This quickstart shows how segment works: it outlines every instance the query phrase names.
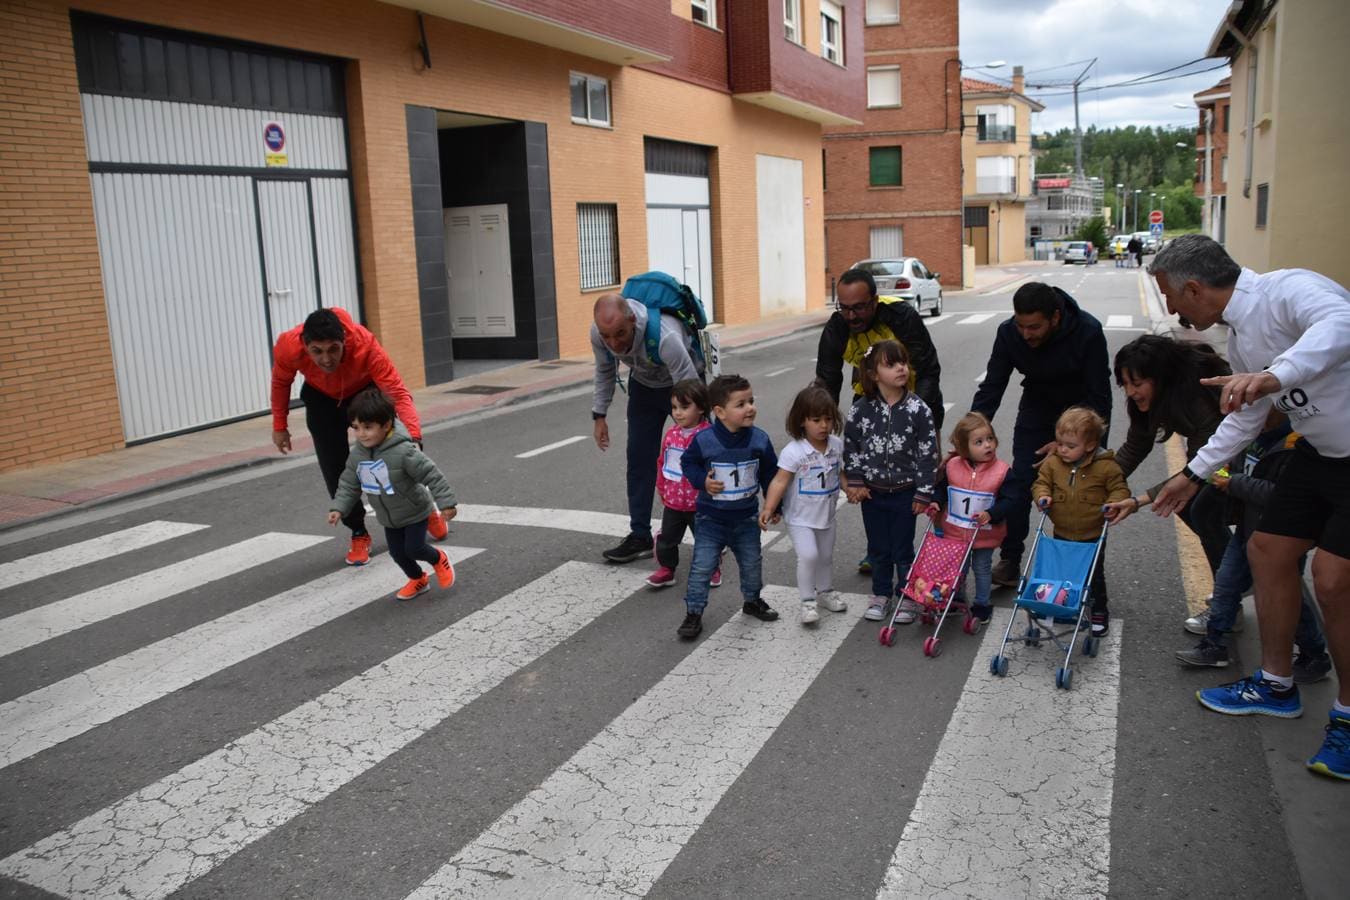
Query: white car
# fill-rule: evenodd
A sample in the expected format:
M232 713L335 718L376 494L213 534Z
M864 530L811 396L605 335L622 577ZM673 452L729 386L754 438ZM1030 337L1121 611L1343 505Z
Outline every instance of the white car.
M852 268L860 269L871 275L876 283L878 295L899 297L907 302L918 312L938 316L942 313L943 295L940 283L940 273L930 272L919 259L911 257L888 259L869 259L856 262Z
M1063 255L1064 264L1080 263L1089 264L1092 259L1092 248L1090 243L1086 241L1070 241L1067 246Z

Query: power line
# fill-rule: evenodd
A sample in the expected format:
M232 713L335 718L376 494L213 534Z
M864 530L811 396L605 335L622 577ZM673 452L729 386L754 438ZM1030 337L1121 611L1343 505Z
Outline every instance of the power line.
M1225 62L1212 67L1158 78L1163 73L1153 73L1123 82L1084 88L1079 92L1094 92L1125 87L1141 86L1165 82L1194 76L1227 68L1229 64ZM1039 98L1071 95L1074 91L1059 91L1048 93L1037 93L1033 96ZM1178 66L1174 68L1166 71L1174 71Z

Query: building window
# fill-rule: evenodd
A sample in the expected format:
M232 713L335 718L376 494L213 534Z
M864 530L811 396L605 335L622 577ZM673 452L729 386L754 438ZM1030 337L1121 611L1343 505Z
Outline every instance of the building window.
M1268 213L1269 193L1269 183L1257 185L1256 206L1256 222L1255 227L1259 229L1266 229Z
M977 121L977 142L1012 142L1016 141L1015 116L1015 108L1011 105L980 105L976 107Z
M981 227L988 227L989 221L989 208L986 206L969 206L965 208L963 220L964 226L968 228Z
M903 230L901 226L878 226L869 228L869 242L870 258L875 259L895 259L903 257Z
M840 65L844 65L843 44L843 17L842 8L831 0L820 0L821 34L821 57Z
M901 107L901 82L900 67L896 65L871 67L867 68L867 96L869 108Z
M710 27L716 27L716 0L691 0L691 11L693 20Z
M617 204L582 203L577 205L578 251L581 291L589 291L618 285L620 268L617 226Z
M871 186L902 186L902 152L899 146L892 147L872 147L869 151L869 169L870 175L869 182Z
M828 190L827 175L828 168L827 165L827 151L822 147L822 191Z
M881 25L898 24L900 20L900 0L866 0L866 25Z
M570 75L571 116L573 123L605 127L612 125L610 109L608 80L594 76L576 73Z
M1011 156L992 156L976 158L976 194L1016 194L1016 158Z
M1225 104L1222 113L1222 129L1226 134L1229 129L1229 117L1230 105Z
M801 27L801 0L783 0L784 8L784 23L785 35L788 40L798 44L802 44Z
M1226 183L1228 180L1228 156L1224 154L1221 158L1221 180Z

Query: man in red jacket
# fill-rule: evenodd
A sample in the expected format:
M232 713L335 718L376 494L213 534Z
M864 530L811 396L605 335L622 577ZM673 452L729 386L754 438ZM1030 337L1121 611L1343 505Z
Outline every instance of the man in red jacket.
M282 334L275 344L271 396L274 444L283 455L293 449L287 425L292 385L297 371L305 377L300 396L305 408L306 422L330 497L334 496L349 453L347 408L351 398L374 384L393 400L397 415L415 442L422 443L420 423L411 395L389 357L369 330L354 322L344 309L318 309L299 326ZM372 540L364 524L364 504L358 504L342 521L352 531L351 548L345 559L348 565L366 565ZM428 531L435 540L446 537L447 527L439 512L428 519Z

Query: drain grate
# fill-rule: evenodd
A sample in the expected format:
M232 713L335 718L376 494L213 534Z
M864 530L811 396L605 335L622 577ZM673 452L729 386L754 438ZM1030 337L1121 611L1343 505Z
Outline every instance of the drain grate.
M448 389L443 393L453 393L483 395L492 395L514 390L515 388L511 386L489 385L484 384L482 385L470 385Z

